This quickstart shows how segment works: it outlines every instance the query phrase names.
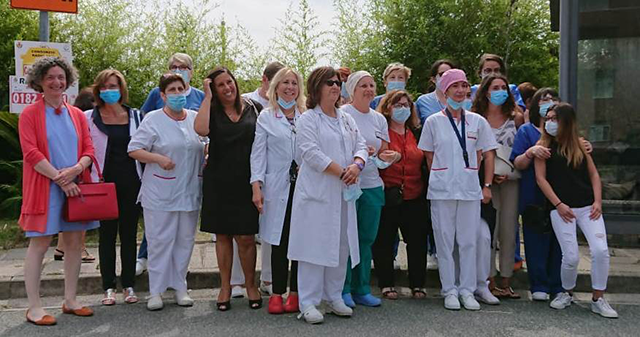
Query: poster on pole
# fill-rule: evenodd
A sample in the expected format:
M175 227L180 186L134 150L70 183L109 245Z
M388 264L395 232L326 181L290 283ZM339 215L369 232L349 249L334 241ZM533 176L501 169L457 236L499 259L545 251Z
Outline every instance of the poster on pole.
M26 77L20 76L10 76L10 113L21 113L24 109L26 107L42 97L42 94L37 92L31 88L27 86ZM63 94L63 100L73 105L73 103L78 95L79 88L77 82L76 82L67 89Z
M27 73L31 65L33 65L38 58L50 56L60 57L72 64L73 60L71 45L70 43L57 43L33 41L15 41L14 52L15 50L15 62L16 76L26 76Z
M20 9L25 9L47 11L57 12L74 13L78 13L78 0L10 0L11 8Z

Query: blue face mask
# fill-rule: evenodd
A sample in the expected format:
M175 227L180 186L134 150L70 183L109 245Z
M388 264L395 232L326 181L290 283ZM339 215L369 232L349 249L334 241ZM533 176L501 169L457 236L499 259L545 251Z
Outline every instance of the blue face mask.
M286 110L290 109L291 108L296 105L296 100L293 100L289 102L284 101L283 99L279 97L277 100L277 102L280 106L282 108Z
M190 81L189 70L174 69L176 70L172 71L176 74L178 74L182 77L186 84L189 84Z
M402 124L403 124L407 121L411 114L410 108L406 107L401 107L397 108L393 108L391 119L396 122Z
M373 162L378 169L385 169L387 168L392 164L381 159L376 155L374 156L369 157Z
M358 199L363 193L359 185L360 184L353 184L351 185L343 188L343 199L348 202L354 201Z
M447 103L453 110L457 110L461 108L463 104L464 100L463 102L457 102L452 99L453 98L448 97L447 99Z
M348 99L350 97L347 91L346 84L347 83L342 83L341 91L341 95L343 98Z
M545 117L546 117L548 110L553 104L553 102L549 102L539 106L539 115L544 118Z
M557 122L553 121L546 121L545 124L545 129L548 134L554 137L557 136L558 129L558 125Z
M121 94L119 89L109 89L105 90L101 90L99 94L100 98L107 104L114 104L118 103L121 97Z
M466 110L470 111L472 107L472 103L471 99L465 99L462 103L462 107L465 111Z
M167 94L166 96L167 98L166 103L168 107L172 110L177 112L182 111L182 110L186 104L186 95L184 94Z
M406 85L406 83L401 81L388 81L386 87L387 91L398 90L404 90Z
M507 91L505 90L496 90L491 92L490 100L493 105L499 106L503 105L506 101L509 95Z

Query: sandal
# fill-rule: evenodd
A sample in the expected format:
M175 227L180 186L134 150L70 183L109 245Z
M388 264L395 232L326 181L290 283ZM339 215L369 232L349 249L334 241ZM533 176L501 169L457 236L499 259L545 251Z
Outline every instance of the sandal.
M95 257L88 252L86 248L85 248L82 253L82 262L91 263L89 262L93 262L97 259Z
M415 299L422 299L426 298L427 295L426 290L425 288L415 288L413 289L412 290L412 297Z
M249 307L254 310L262 308L263 302L260 291L258 289L254 289L257 291L258 295L258 299L251 300L249 293L249 289L247 289L247 294L249 298Z
M115 289L110 288L105 291L105 293L104 297L101 301L101 304L105 306L111 306L116 304L116 293Z
M397 300L398 298L398 292L392 287L386 287L382 288L382 297L389 300Z
M220 295L219 293L218 301L216 302L217 310L220 311L227 311L231 309L230 297L227 301L219 301ZM222 292L222 291L223 290L219 291Z
M64 251L61 250L56 248L54 254L54 260L57 261L63 261L64 255Z
M133 304L138 302L139 300L132 287L128 287L123 290L124 302L128 304Z
M517 293L510 287L506 288L502 288L496 287L492 289L491 288L491 293L495 296L499 298L514 299L518 299L522 297Z

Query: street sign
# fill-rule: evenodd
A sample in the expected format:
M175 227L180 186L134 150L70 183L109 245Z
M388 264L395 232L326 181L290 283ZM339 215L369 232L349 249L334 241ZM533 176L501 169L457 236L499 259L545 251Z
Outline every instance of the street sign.
M24 109L26 107L42 97L42 94L37 92L31 88L28 87L26 83L26 77L18 76L10 76L10 113L21 113ZM79 92L78 82L76 82L67 89L63 94L63 100L72 104L75 100Z
M70 43L56 43L32 41L15 41L14 47L15 55L15 67L17 76L25 76L31 66L38 58L50 56L57 57L61 57L71 64L73 63L73 57Z
M26 9L57 12L77 13L78 9L78 0L11 0L11 7L18 9Z

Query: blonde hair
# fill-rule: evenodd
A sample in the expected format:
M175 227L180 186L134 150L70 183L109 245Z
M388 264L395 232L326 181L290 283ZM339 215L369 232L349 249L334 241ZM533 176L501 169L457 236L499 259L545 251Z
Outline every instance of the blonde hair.
M100 72L95 78L94 83L92 87L92 91L94 96L94 101L96 105L101 107L105 105L105 103L100 97L100 87L108 81L111 76L116 76L120 89L120 98L118 102L119 104L127 103L128 99L128 90L126 81L122 73L117 70L113 69L107 69Z
M277 102L277 87L289 74L293 74L296 78L297 83L298 87L298 96L296 99L296 106L300 112L306 111L305 104L306 98L304 94L304 85L302 77L290 67L284 67L275 74L270 82L270 85L267 94L269 98L269 104L272 110L280 109L279 105Z
M387 78L393 71L400 70L404 72L406 76L406 81L408 81L411 75L411 69L407 67L401 63L390 63L385 69L383 75L383 79L385 82Z
M187 54L183 53L175 53L169 58L167 67L170 69L173 63L176 62L187 65L189 69L193 70L193 61L191 57Z
M567 103L559 103L549 108L547 115L553 110L556 114L556 118L558 125L558 133L555 138L549 134L544 127L539 144L549 148L554 138L558 146L557 152L567 159L568 164L572 164L573 168L577 168L583 161L586 155L586 151L582 145L577 127L577 121L575 111L571 105Z

